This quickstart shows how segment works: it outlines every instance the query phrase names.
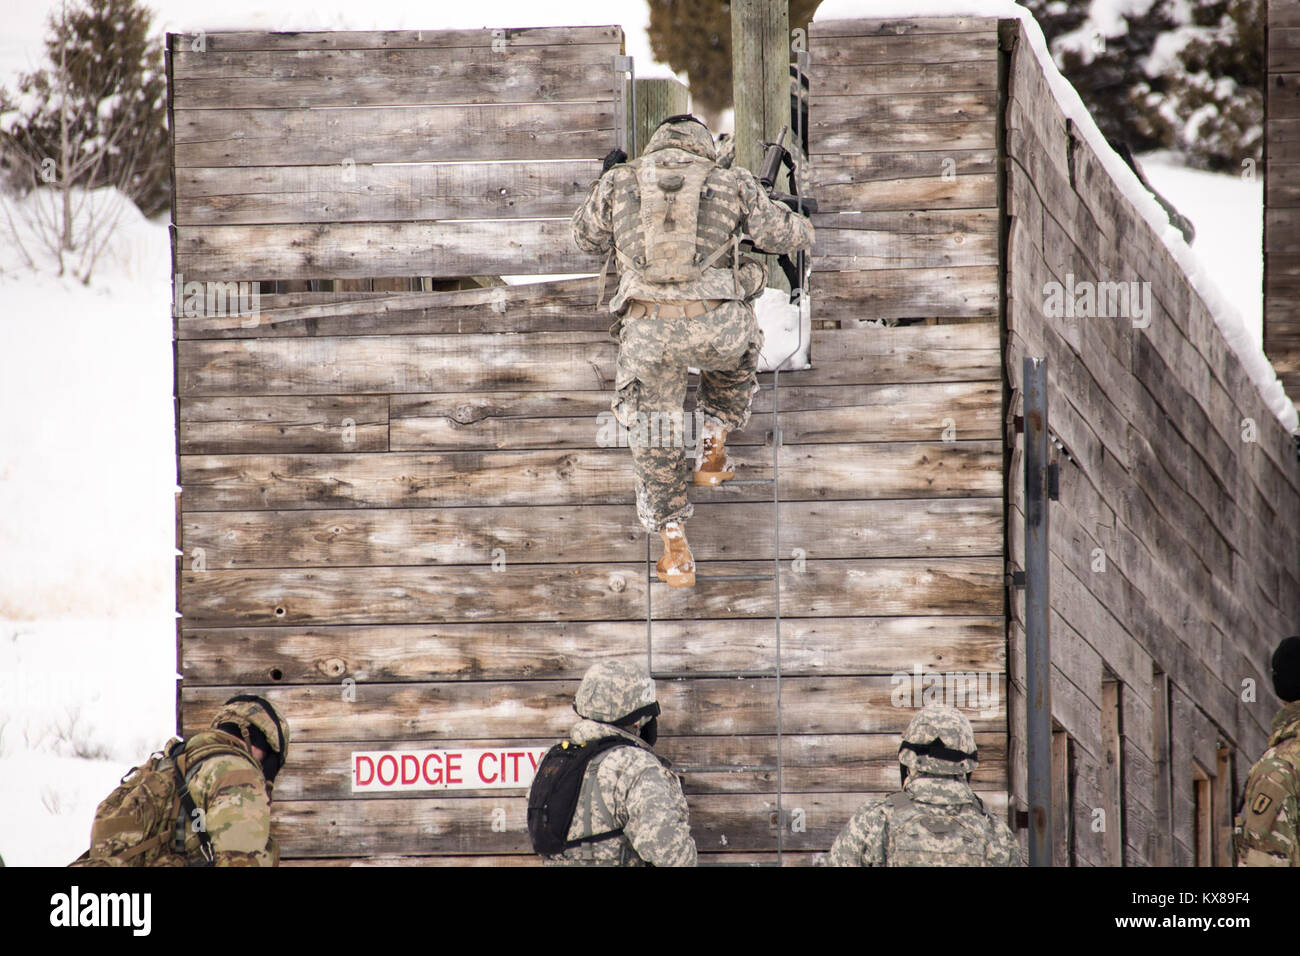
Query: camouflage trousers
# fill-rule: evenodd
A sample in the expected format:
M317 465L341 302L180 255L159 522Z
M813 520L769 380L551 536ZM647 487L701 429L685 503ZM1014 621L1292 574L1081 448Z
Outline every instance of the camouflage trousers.
M637 318L622 322L612 412L619 423L626 427L635 470L637 514L646 530L657 533L668 522L690 518L694 510L686 494L690 476L685 451L696 447L699 421L710 417L730 430L742 429L748 421L752 398L757 389L757 369L763 337L750 304L734 299L701 316L688 319ZM696 417L683 415L690 366L700 370Z

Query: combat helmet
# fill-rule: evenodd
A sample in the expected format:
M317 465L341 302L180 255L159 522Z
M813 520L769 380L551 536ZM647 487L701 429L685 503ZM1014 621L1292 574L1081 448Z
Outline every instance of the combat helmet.
M643 155L667 148L678 148L715 162L717 155L713 137L705 124L689 114L679 114L667 118L657 127L642 151Z
M289 724L270 702L258 695L242 694L229 698L217 712L210 726L240 738L250 746L256 746L264 751L263 772L266 779L272 782L287 758L290 735Z
M946 705L930 704L916 714L903 735L899 751L902 778L904 782L909 774L919 774L949 776L968 776L978 766L977 749L973 730L967 718L957 709Z
M660 712L654 682L644 665L630 660L612 660L599 662L591 666L583 677L573 704L573 709L580 717L629 729L641 718L649 716L651 720L641 728L640 736L652 746L657 736L657 717Z

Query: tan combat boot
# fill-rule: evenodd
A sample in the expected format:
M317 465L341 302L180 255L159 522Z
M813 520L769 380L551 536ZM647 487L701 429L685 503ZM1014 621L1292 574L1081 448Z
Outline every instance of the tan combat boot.
M734 468L726 452L725 441L728 431L721 423L711 419L706 419L701 429L698 450L694 465L693 484L713 486L734 478Z
M693 586L695 582L695 568L693 558L685 534L683 524L674 520L665 525L660 532L664 547L664 553L657 563L656 567L658 579L672 587L686 587Z

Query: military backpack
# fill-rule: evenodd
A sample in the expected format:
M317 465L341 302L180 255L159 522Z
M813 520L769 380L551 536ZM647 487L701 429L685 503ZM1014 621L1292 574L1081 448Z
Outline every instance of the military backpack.
M210 839L187 785L201 762L219 755L238 755L261 773L249 751L227 734L206 730L187 741L174 737L163 749L122 777L118 786L98 805L92 826L91 847L70 865L147 867L188 865L186 842L191 831L197 834L204 865L213 866L214 858Z
M982 802L963 805L955 812L913 799L905 792L898 792L887 801L891 811L888 817L885 843L886 865L895 867L940 865L944 866L979 867L986 865L986 851L992 838L991 825Z
M618 837L623 833L622 828L571 840L568 835L576 809L586 771L592 759L619 745L635 746L628 739L618 736L610 736L580 745L566 740L555 745L543 756L529 791L527 815L527 824L534 851L544 856L554 856L574 847Z

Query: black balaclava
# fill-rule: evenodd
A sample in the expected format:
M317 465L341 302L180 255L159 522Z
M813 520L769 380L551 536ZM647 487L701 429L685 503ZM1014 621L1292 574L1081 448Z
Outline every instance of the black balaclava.
M1272 658L1272 679L1275 692L1279 698L1288 703L1300 701L1300 636L1289 636L1279 643Z

